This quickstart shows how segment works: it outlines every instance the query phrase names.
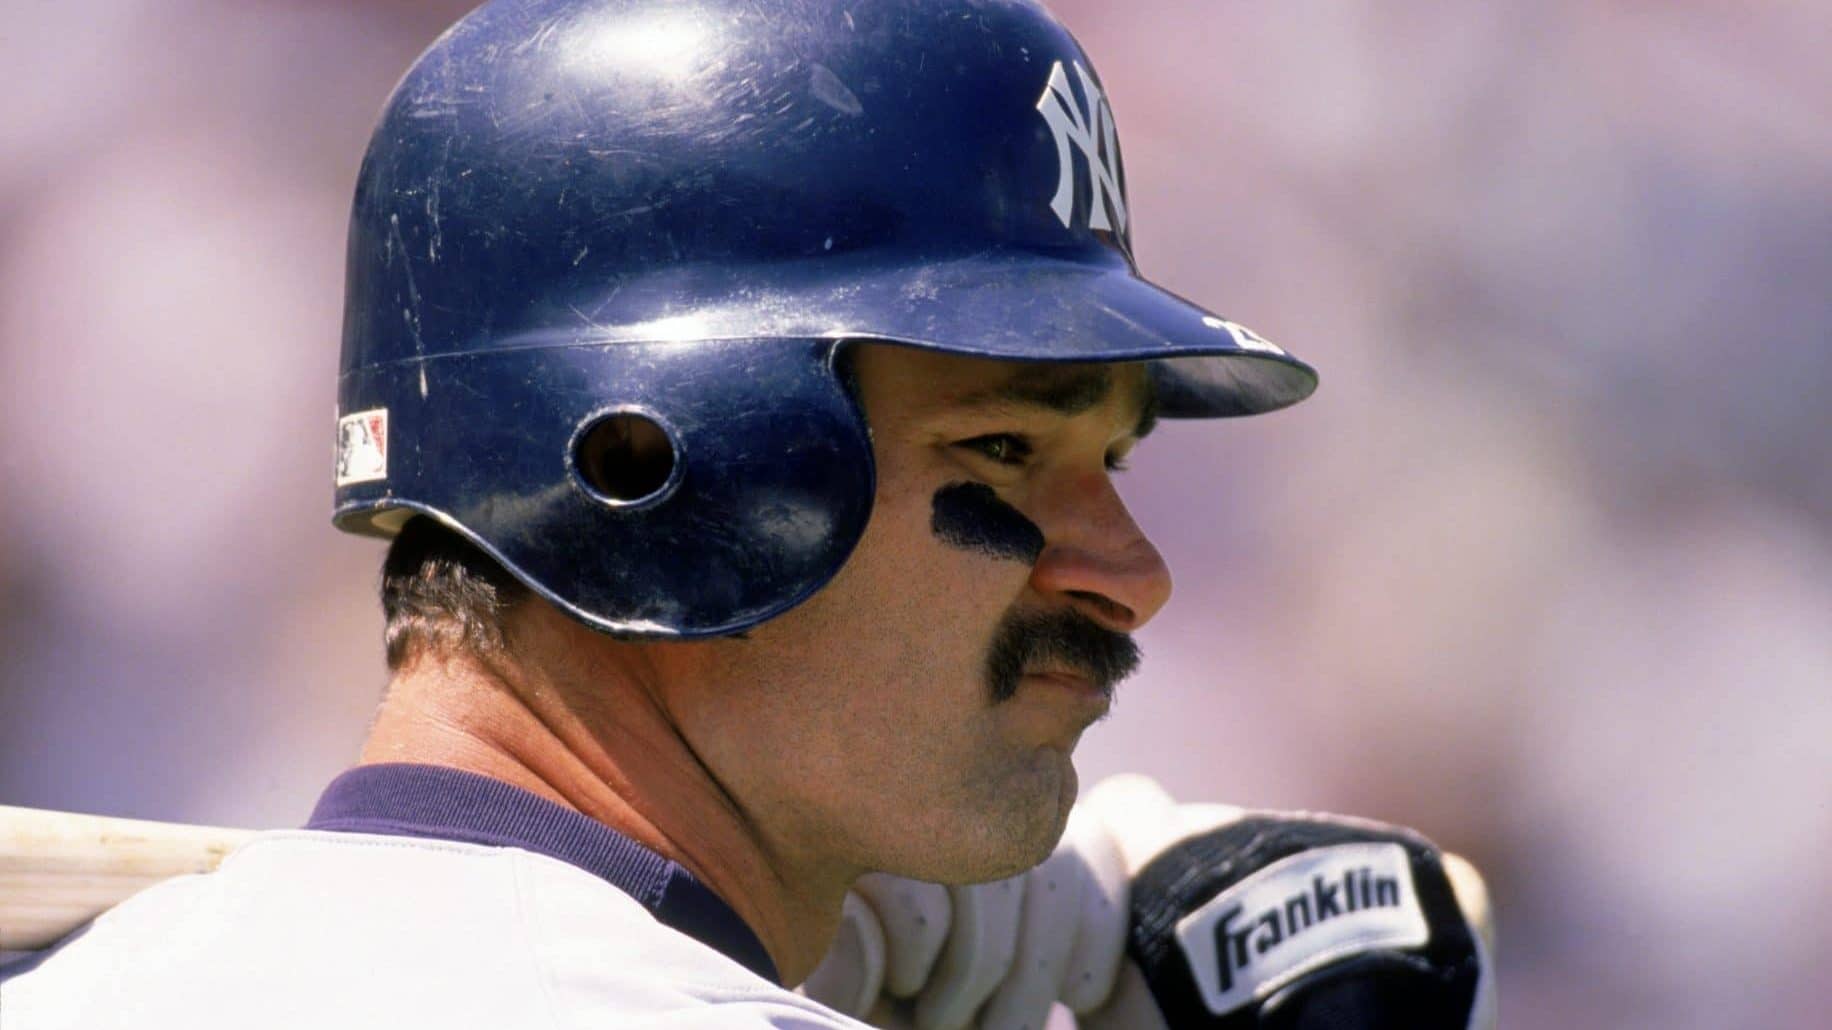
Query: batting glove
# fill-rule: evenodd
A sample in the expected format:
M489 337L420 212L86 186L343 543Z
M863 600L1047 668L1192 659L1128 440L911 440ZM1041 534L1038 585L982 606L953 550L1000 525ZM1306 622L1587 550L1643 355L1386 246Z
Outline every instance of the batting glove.
M1406 830L1373 822L1310 814L1253 812L1222 805L1178 805L1150 779L1123 775L1098 784L1075 810L1063 840L1049 859L1025 875L988 884L946 888L876 873L862 879L847 900L839 939L803 989L831 1006L884 1028L1041 1030L1053 1002L1069 1007L1086 1030L1156 1030L1160 1028L1384 1028L1486 1030L1494 1026L1493 931L1485 887L1472 866Z

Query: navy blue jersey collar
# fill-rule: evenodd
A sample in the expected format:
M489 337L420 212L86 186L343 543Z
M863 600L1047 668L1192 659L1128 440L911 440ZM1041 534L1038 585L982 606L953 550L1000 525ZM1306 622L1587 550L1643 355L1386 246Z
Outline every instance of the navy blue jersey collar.
M306 828L439 839L519 848L559 859L612 883L649 909L659 921L710 946L772 982L780 983L778 972L760 940L731 907L683 867L585 815L520 788L478 774L432 765L396 763L359 766L340 774L322 794Z

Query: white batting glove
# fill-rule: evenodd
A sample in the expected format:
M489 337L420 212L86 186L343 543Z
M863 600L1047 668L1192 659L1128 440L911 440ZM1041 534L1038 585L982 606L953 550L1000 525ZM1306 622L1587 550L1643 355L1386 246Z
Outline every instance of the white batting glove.
M1055 854L1022 877L969 887L942 887L879 874L864 878L848 899L838 940L803 990L835 1008L885 1028L1041 1030L1052 1003L1060 1000L1088 1030L1152 1030L1159 1027L1493 1027L1492 932L1485 889L1473 868L1456 856L1442 856L1416 835L1382 824L1303 814L1254 813L1223 805L1177 805L1149 778L1122 775L1101 783L1076 809ZM1309 924L1273 943L1273 929L1225 915L1235 903L1259 913L1266 897L1307 876L1335 875L1339 865L1381 896L1342 919L1339 884L1294 910L1318 907ZM1436 990L1463 998L1461 1015L1430 1022L1415 1000ZM1401 882L1375 872L1406 865L1406 918L1392 919ZM1201 929L1186 947L1175 931L1179 926Z
M1121 967L1127 936L1127 870L1120 850L1102 823L1077 809L1052 857L1023 875L986 884L947 887L881 874L864 876L848 896L835 945L801 989L831 1007L889 1030L959 1030L970 1027L1041 1030L1053 1003L1060 1001L1079 1012L1092 1011L1109 997Z

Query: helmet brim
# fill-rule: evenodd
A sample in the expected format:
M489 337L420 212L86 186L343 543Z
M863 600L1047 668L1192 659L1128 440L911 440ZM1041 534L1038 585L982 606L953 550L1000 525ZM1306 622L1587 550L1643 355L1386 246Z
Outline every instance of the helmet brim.
M895 263L831 257L740 268L677 268L620 285L606 298L580 298L592 316L588 327L575 326L568 342L797 338L872 339L964 355L1008 360L1066 362L1152 361L1159 415L1182 418L1229 417L1274 411L1302 400L1315 390L1318 376L1310 366L1239 324L1141 278L1122 262L1092 262L1010 249ZM630 322L618 317L624 310L662 315Z
M1011 360L1079 362L1147 361L1152 363L1160 416L1184 418L1231 417L1269 412L1294 404L1313 393L1319 380L1313 368L1245 327L1135 275L1123 266L1098 266L1031 255L982 255L908 270L887 269L880 281L858 284L861 295L880 294L868 308L873 337L965 355Z

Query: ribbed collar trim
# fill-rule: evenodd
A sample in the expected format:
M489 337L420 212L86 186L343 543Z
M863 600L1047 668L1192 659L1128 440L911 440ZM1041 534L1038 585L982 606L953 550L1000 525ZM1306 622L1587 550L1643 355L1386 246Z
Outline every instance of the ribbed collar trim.
M780 975L759 939L730 906L683 867L585 815L523 789L475 773L433 765L390 763L354 767L335 778L319 798L306 829L404 836L520 848L565 861L618 887L648 909L659 921L710 946L775 984Z

